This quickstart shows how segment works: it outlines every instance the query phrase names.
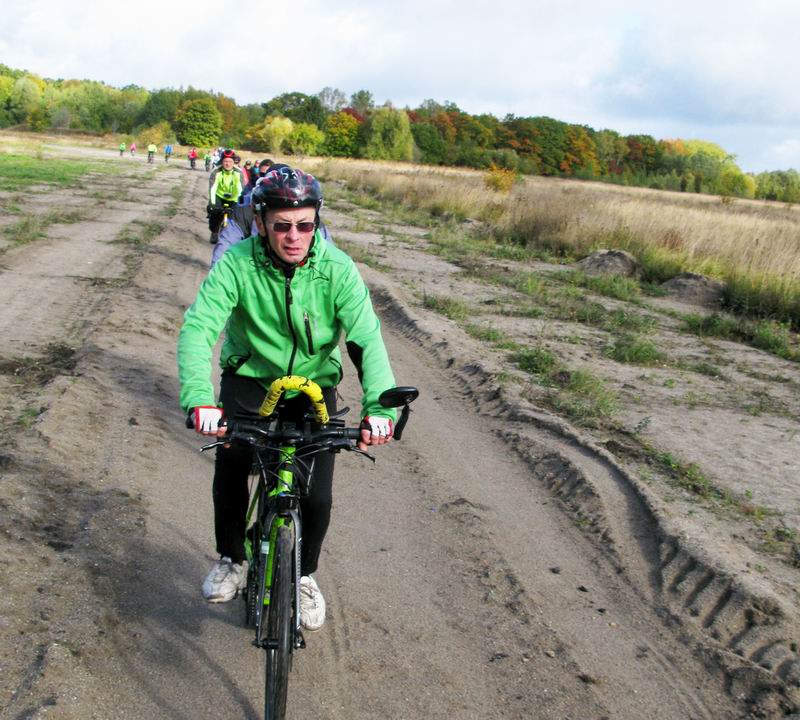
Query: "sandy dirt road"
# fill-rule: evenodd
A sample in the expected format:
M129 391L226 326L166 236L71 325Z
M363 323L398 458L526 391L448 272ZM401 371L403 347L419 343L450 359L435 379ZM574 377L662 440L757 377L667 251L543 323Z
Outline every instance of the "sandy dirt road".
M214 557L210 492L212 459L197 452L201 440L184 429L177 399L174 346L183 311L191 302L211 256L201 212L207 175L177 167L151 169L129 162L124 179L139 201L111 201L81 224L52 228L46 240L7 251L1 261L0 318L5 344L2 384L9 442L2 452L2 559L0 563L0 716L4 718L260 718L264 662L243 627L241 602L209 607L200 599L199 586ZM290 682L290 717L355 718L748 718L751 709L690 636L665 622L656 597L660 590L646 524L640 528L642 567L622 571L563 511L555 493L503 439L511 426L476 406L471 393L414 342L393 311L391 294L377 293L397 381L422 390L404 441L379 451L377 465L349 456L338 458L333 519L318 577L328 602L328 623L297 656ZM75 351L53 371L45 388L24 380L20 357L52 364L52 343ZM162 231L142 243L109 243L136 217L163 224ZM352 368L341 390L348 405L358 407ZM28 425L14 421L32 408L37 418Z

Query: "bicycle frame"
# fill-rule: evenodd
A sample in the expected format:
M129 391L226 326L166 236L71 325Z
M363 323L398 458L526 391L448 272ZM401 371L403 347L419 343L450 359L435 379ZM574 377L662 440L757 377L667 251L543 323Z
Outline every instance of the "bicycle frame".
M294 550L294 605L295 611L293 648L304 647L300 625L300 592L299 579L301 574L302 524L299 509L299 496L295 493L296 481L294 470L288 469L292 466L296 451L295 446L281 446L276 451L278 455L275 486L270 488L268 477L270 472L260 451L256 452L259 468L259 482L247 512L246 526L250 526L254 510L258 509L255 525L258 532L259 547L253 547L249 536L245 541L245 552L248 561L251 565L257 553L263 556L265 570L264 579L259 586L259 593L255 608L256 644L260 645L261 633L261 622L270 604L274 565L274 552L277 530L289 520L294 528L295 535Z
M288 444L277 447L276 483L269 489L268 474L261 451L257 451L259 470L259 485L248 510L245 527L250 525L254 508L258 505L259 516L256 520L256 529L261 534L259 552L264 558L264 580L259 579L259 594L256 605L256 644L261 646L261 624L265 615L264 608L269 606L273 578L275 541L278 528L288 519L292 522L295 534L294 551L294 626L292 648L305 647L300 624L300 594L302 526L299 510L299 497L296 491L295 462L297 446ZM301 376L287 376L273 382L259 410L260 416L267 417L272 415L280 399L286 391L300 391L309 398L317 421L322 425L328 424L329 417L321 390L315 382ZM255 548L249 547L246 540L245 551L249 564L255 556ZM259 527L259 521L266 508L266 515Z

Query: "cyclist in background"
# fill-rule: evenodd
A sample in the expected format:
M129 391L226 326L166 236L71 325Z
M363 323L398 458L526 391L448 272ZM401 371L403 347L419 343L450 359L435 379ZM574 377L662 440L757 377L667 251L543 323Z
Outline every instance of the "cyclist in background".
M204 162L205 170L207 173L210 169L212 158L212 156L207 150L204 154L203 158Z
M280 376L296 374L311 378L321 386L328 409L335 412L336 387L343 377L339 341L344 334L348 353L356 367L363 391L360 450L391 441L395 411L380 407L379 395L396 384L367 289L352 259L322 240L318 231L323 192L315 178L296 169L284 168L268 173L251 195L258 234L232 248L205 278L191 307L187 310L178 343L178 362L181 387L180 404L190 417L198 434L224 435L224 417L233 418L240 409L256 410L264 399L268 385ZM202 594L209 603L233 600L245 581L245 526L248 503L248 476L254 455L251 446L236 444L217 450L213 488L216 546L221 558L215 562L202 585ZM304 536L302 546L300 593L301 624L308 630L320 629L325 619L325 601L313 576L331 517L334 453L323 453L316 456L309 496L301 500ZM226 332L220 358L222 373L218 404L210 377L214 347L223 328ZM309 406L304 394L286 401L287 412L300 420Z
M134 142L132 142L130 146L130 153L132 157L135 156L136 148L136 143Z
M255 183L255 179L253 173L252 162L248 159L244 164L243 171L247 186L252 187Z
M208 214L211 235L210 242L215 243L218 238L218 233L223 217L225 208L236 204L243 192L242 176L239 170L234 168L235 153L231 150L225 150L222 155L222 166L211 174L210 180Z
M214 245L211 262L211 268L215 265L229 248L252 236L258 235L258 230L255 220L255 213L251 203L252 193L243 195L242 202L231 208L227 225L219 231L218 241ZM324 222L320 221L319 226L319 233L324 241L333 244L333 240ZM270 168L276 171L290 166L283 164L275 164Z
M157 145L152 142L148 145L147 150L148 154L147 159L148 163L153 163L155 155L158 151Z
M223 149L220 150L220 160L211 171L209 178L209 189L212 187L216 179L216 175L222 168L223 161L227 153L232 153L231 158L232 156L234 162L233 169L240 174L242 187L244 189L247 183L243 169L237 165L239 157L232 149Z
M196 165L196 162L198 155L196 148L193 146L189 152L188 157L191 169L194 170Z
M119 146L119 150L120 156L121 158L123 156L126 149L126 146L124 142L121 142Z
M245 168L241 167L241 158L238 154L234 154L234 169L240 173L242 185L243 188L247 188L249 182L248 173Z
M269 158L265 158L260 161L257 168L256 172L257 176L255 180L256 182L261 178L265 176L270 170L273 165L273 161Z
M171 156L173 152L173 147L171 143L168 143L165 148L164 151L164 157L165 163L168 163Z

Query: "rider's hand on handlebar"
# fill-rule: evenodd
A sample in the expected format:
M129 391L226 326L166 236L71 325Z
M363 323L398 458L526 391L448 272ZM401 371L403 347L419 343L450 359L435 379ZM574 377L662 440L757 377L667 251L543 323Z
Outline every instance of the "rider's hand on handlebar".
M370 445L378 445L387 443L391 440L393 433L393 424L391 419L378 416L366 416L361 423L361 438L358 444L358 449L365 452Z
M195 431L202 435L213 436L223 436L227 430L222 409L212 406L201 406L193 408L192 417Z

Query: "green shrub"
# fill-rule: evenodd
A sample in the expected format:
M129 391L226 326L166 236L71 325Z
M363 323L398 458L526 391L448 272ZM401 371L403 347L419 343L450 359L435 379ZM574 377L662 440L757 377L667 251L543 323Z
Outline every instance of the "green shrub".
M754 323L751 327L751 344L755 347L762 349L782 357L788 357L791 353L790 347L792 342L788 324L767 320L761 320Z
M621 300L629 301L638 299L641 293L641 289L638 280L617 275L605 275L591 276L579 271L570 270L558 273L556 277L570 284L586 288L598 294Z
M603 305L597 302L587 301L572 308L572 316L578 322L585 324L600 326L604 325L608 318L609 313Z
M682 319L682 329L701 336L707 336L716 337L724 339L735 339L739 334L739 322L734 318L716 313L706 316L694 314L685 315Z
M532 374L547 376L556 368L557 360L554 354L542 347L536 347L523 349L511 355L511 361L523 370Z
M586 370L577 370L569 373L564 386L568 394L561 396L556 403L556 407L567 413L572 418L585 423L599 419L610 418L616 409L617 398L616 393L608 388L602 380Z
M507 336L502 332L494 328L482 325L469 324L464 328L470 336L482 341L492 343L503 343L508 342Z
M722 296L722 305L732 312L764 318L769 318L788 323L796 330L800 330L800 280L765 274L735 272L724 275L725 284Z
M447 317L452 320L462 320L469 316L470 312L468 306L460 300L442 296L434 296L425 294L423 298L423 307L434 311Z
M634 332L649 332L653 330L656 322L655 318L651 316L629 311L622 309L617 309L611 313L608 319L608 324L613 327Z
M666 358L665 354L657 348L655 344L651 341L632 334L625 334L616 338L612 344L606 348L606 355L618 362L642 365L653 365L665 362Z

